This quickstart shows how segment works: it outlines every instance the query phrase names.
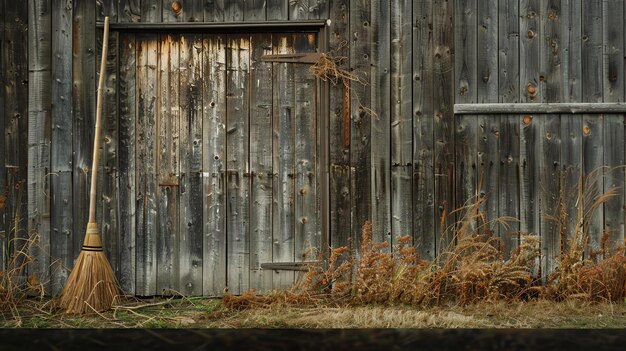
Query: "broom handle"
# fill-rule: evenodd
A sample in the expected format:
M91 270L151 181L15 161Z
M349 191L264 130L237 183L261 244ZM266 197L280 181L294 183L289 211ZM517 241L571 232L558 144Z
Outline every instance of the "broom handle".
M104 22L104 28L102 54L101 60L100 71L97 94L96 119L95 133L93 151L91 180L90 191L89 218L89 223L96 223L96 196L97 174L100 153L100 149L99 147L101 138L100 133L102 122L102 113L103 95L105 76L109 31L109 18L107 15Z

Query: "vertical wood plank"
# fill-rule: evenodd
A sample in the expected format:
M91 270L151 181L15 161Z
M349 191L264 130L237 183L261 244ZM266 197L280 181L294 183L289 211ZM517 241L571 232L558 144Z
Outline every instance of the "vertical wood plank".
M272 289L272 270L261 270L261 264L272 260L272 144L268 142L272 137L272 85L267 83L272 81L272 63L261 61L261 56L272 52L272 34L253 34L251 38L250 77L250 145L251 191L250 216L250 226L251 230L250 245L250 286L257 289L261 292Z
M478 57L478 26L477 17L478 13L477 1L456 1L455 36L456 46L460 50L455 56L455 73L456 77L455 100L460 103L477 103L478 84L477 80L478 74L477 70L479 61L483 56ZM460 115L455 117L456 127L455 133L456 185L456 199L455 208L462 208L476 199L478 179L484 169L478 166L478 118L474 115Z
M267 0L245 0L244 3L244 13L243 17L245 21L266 21L266 12Z
M540 235L538 197L539 191L538 154L538 127L540 116L525 115L520 117L520 162L521 166L520 199L520 231L524 233ZM519 90L521 102L531 102L538 101L541 93L539 89L539 27L539 9L537 0L520 0L520 26L520 67Z
M513 218L507 222L508 228L500 226L500 237L504 244L503 251L506 256L519 245L519 238L520 224L517 220L520 216L520 127L518 115L502 115L500 120L499 179L498 187L499 197L499 216ZM498 78L499 102L519 102L519 71L520 67L519 46L520 33L519 24L519 5L517 1L507 1L500 4L498 18Z
M613 250L624 245L624 181L624 148L615 146L624 144L624 115L614 114L606 114L604 118L604 135L603 139L604 159L604 166L608 167L609 174L604 180L604 193L613 188L619 188L618 195L604 203L604 230L608 235L607 249ZM624 16L624 2L619 0L603 1L603 94L604 102L624 102L624 97Z
M192 12L192 0L180 1L182 0L161 0L162 3L161 8L162 13L161 17L163 22L179 22L186 21L187 16L187 12Z
M98 199L101 215L99 224L105 252L114 271L119 273L119 263L117 254L119 247L119 229L117 213L117 198L116 194L118 186L118 123L119 119L118 110L118 93L117 95L119 33L113 31L109 36L109 40L106 63L106 70L104 100L103 112L102 145L101 163L99 172ZM75 251L79 250L75 245Z
M157 241L157 293L167 295L174 294L181 291L179 283L179 274L181 270L179 264L179 247L180 243L179 226L179 186L180 174L179 170L180 138L181 127L180 122L179 84L181 72L180 52L181 35L169 35L161 34L159 41L158 80L157 137L158 179L157 202L158 206L157 229L156 237Z
M557 261L560 249L561 235L557 222L552 219L558 216L558 208L560 192L560 166L560 115L551 114L543 117L540 124L540 151L538 161L540 176L539 210L541 214L540 223L542 255L542 272L548 275L559 265ZM541 15L541 32L540 86L543 93L540 102L555 102L562 101L563 94L561 81L562 73L560 69L561 57L560 17L561 13L560 0L551 0L542 2Z
M316 159L318 152L316 145L317 122L316 99L316 87L315 78L310 73L310 67L303 65L294 65L294 117L293 121L295 132L294 140L295 184L294 212L295 224L295 261L301 261L316 260L321 242L321 234L317 230L317 188ZM298 53L305 53L316 52L316 35L312 33L297 33L294 39L294 51Z
M95 123L96 72L95 65L96 57L95 10L94 6L89 6L84 2L74 2L74 19L72 45L73 53L73 84L72 88L74 121L72 135L73 143L73 197L72 201L73 211L76 215L73 222L73 232L78 234L74 236L73 248L74 252L79 252L82 246L82 241L88 219L85 214L89 212L89 194L92 162L93 142Z
M437 248L444 248L452 242L452 232L446 229L454 223L454 215L450 213L454 210L454 183L455 179L454 164L454 117L453 113L454 93L454 7L450 1L444 0L434 0L433 7L437 9L433 14L433 36L434 56L433 67L434 73L433 94L435 145L435 204L437 212L436 225L436 233L442 242L442 246Z
M4 270L6 263L7 234L6 225L6 209L8 193L8 190L6 182L6 170L5 166L6 154L4 150L5 142L5 95L3 90L0 94L0 145L4 146L0 154L0 198L1 202L0 211L0 268ZM5 64L4 62L6 24L4 14L4 2L0 2L0 8L3 12L0 16L0 64L3 68ZM0 86L4 88L6 79L4 70L0 70Z
M179 187L180 195L180 249L179 253L180 283L181 292L185 295L197 296L202 294L203 250L203 235L202 184L201 179L202 163L202 107L203 99L202 88L203 70L202 63L203 49L201 36L197 34L181 36L180 64L181 68L180 85L180 128L181 132L180 147L180 170L181 182Z
M434 148L434 120L433 91L434 73L433 69L435 51L433 34L433 7L431 2L416 2L413 11L413 22L415 26L413 30L413 65L414 69L413 80L413 142L413 183L414 207L413 211L414 227L414 243L421 258L432 260L436 254L436 239L434 195L435 191Z
M72 125L72 67L71 56L66 54L72 50L72 43L70 35L72 31L72 7L68 8L63 1L52 1L52 99L53 103L51 111L52 134L51 139L51 170L53 174L51 181L51 196L52 200L51 215L51 259L58 262L52 266L51 291L53 295L60 293L75 259L72 247L73 231L72 233L73 221L74 213L69 205L72 200Z
M249 224L249 166L248 162L249 130L249 98L248 94L249 76L250 36L234 36L228 36L227 55L227 83L226 88L227 116L226 127L227 161L226 165L227 181L227 257L228 261L227 284L229 291L234 294L239 294L249 289L249 276L250 264L249 245L250 241Z
M391 34L390 43L391 47L390 70L391 74L390 123L392 143L391 154L391 176L393 193L391 207L391 224L392 238L412 234L414 230L412 217L413 205L413 134L412 101L412 17L413 9L411 1L403 0L396 0L391 2L391 21L390 26Z
M289 15L289 11L288 2L290 0L267 0L267 21L276 20L287 20Z
M156 294L157 264L156 249L157 217L156 192L156 123L157 79L157 36L146 34L137 36L137 72L136 83L138 91L136 135L136 149L137 154L136 165L137 169L136 182L137 201L136 206L137 215L136 234L136 294L142 296L150 296Z
M342 246L347 246L351 231L351 210L350 205L351 201L350 184L350 96L348 88L342 81L330 87L329 159L330 165L329 171L330 185L330 245L334 248ZM330 49L332 55L345 58L339 66L343 69L349 69L349 5L349 1L345 0L332 2L331 6Z
M206 0L193 0L185 2L186 8L184 14L184 21L191 22L204 22L204 4Z
M141 22L141 0L119 0L118 9L118 21L123 23L132 22Z
M305 20L309 19L309 14L311 9L311 5L316 1L314 0L288 0L289 12L289 20Z
M498 28L498 1L479 1L477 11L477 72L478 76L476 81L477 103L498 102L498 37L499 33ZM499 120L502 116L478 115L477 120L478 126L477 130L478 144L478 174L477 179L479 184L478 191L480 196L486 199L485 207L481 210L485 211L487 221L496 220L499 216L499 179L499 147L501 136ZM493 235L500 235L499 228L484 228L489 232L493 231Z
M392 195L399 195L396 193L392 194L391 169L391 151L403 140L397 139L391 140L390 107L391 103L390 50L390 3L381 3L377 1L371 1L371 8L372 14L371 21L371 35L370 54L371 62L376 62L371 67L370 72L371 82L369 86L371 101L370 107L376 115L365 117L371 119L371 151L366 157L370 158L371 168L371 189L361 189L371 192L371 214L372 230L378 238L385 240L392 244L391 221L391 207Z
M592 0L582 2L582 83L582 96L583 102L603 102L603 48L602 44L603 34L602 1ZM583 173L586 179L589 174L601 167L603 162L603 142L604 134L603 115L583 114ZM589 240L589 250L596 251L600 248L600 244L603 228L604 208L600 207L590 215L588 228ZM596 177L584 190L591 194L601 194L603 190L603 179ZM602 177L602 170L598 176Z
M223 36L217 35L205 35L203 41L205 55L203 56L205 77L203 84L204 113L203 118L203 152L204 220L203 291L203 295L221 295L226 285L226 228L225 219L226 215L225 196L225 166L226 156L225 152L226 136L225 132L226 118L226 53Z
M226 0L224 3L224 21L226 22L243 21L244 17L244 0Z
M310 0L311 4L310 9L309 19L325 19L329 18L329 9L331 1L329 0Z
M220 22L224 21L224 0L204 0L204 22Z
M136 215L137 211L136 204L136 163L135 152L137 147L136 142L137 99L136 90L136 42L134 34L120 34L120 76L118 81L119 99L119 187L118 204L119 210L120 252L119 250L120 270L118 277L121 289L126 294L135 294L136 260Z
M150 23L157 23L163 21L162 15L163 3L167 3L166 1L158 0L142 0L141 3L141 12L140 10L141 16L140 21Z
M561 115L561 163L562 173L561 198L567 217L563 234L565 238L571 239L578 223L577 208L583 203L577 204L579 181L581 176L583 158L582 141L582 115ZM582 66L581 55L582 29L581 23L582 7L579 1L565 0L562 4L561 41L563 48L562 70L563 74L562 82L565 102L578 102L582 100L581 91ZM561 247L566 249L565 244L571 241L567 240Z
M37 238L30 254L33 260L28 268L29 274L35 276L43 285L46 293L50 293L50 199L45 195L50 193L50 178L51 106L51 5L50 1L37 1L28 10L28 62L29 66L28 119L28 224L29 233L35 233ZM6 235L4 219L4 206L0 206L0 262L0 268L4 269L6 246ZM3 150L0 154L0 198L5 199L5 153ZM0 111L4 111L4 94L0 94ZM4 129L0 134L0 145L5 146ZM4 85L4 71L0 75L0 84ZM0 119L0 126L4 126L5 113ZM4 20L0 30L4 33ZM0 46L0 52L3 52L3 42ZM0 65L4 66L1 54Z
M351 117L350 165L354 168L354 175L351 179L352 188L351 207L354 218L352 229L352 241L357 251L360 246L361 236L361 230L366 221L372 220L371 206L372 202L371 126L372 116L367 109L372 109L370 86L365 85L354 81L351 87L350 107ZM361 0L351 3L350 10L350 31L352 35L352 42L350 46L350 58L351 72L369 85L375 82L371 79L371 69L372 31L370 23L371 19L371 1ZM386 240L386 234L379 232L373 232L373 240L382 241Z
M294 209L295 193L294 170L295 159L294 148L295 142L294 138L295 124L295 104L294 65L286 63L275 63L273 67L273 177L273 262L293 262L295 258L295 216ZM273 38L273 54L279 54L293 53L293 34L275 34ZM294 271L274 271L273 280L273 288L287 288L294 282Z

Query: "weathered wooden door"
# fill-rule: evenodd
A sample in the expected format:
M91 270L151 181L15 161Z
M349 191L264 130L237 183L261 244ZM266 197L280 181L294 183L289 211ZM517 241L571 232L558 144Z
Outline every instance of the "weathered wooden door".
M122 190L119 201L121 235L134 235L135 248L127 247L121 249L135 251L134 271L121 274L135 274L135 293L139 295L167 294L177 291L187 295L220 295L226 288L233 293L240 293L250 288L263 290L291 285L295 276L294 271L262 270L260 264L267 262L288 262L310 260L319 253L321 238L319 211L318 176L317 87L309 65L263 61L262 55L315 52L317 39L315 33L245 34L142 34L124 33L120 35L119 115L120 121L119 183Z

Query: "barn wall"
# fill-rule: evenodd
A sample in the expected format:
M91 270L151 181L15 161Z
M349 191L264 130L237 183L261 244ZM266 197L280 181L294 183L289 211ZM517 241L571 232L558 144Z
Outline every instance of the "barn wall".
M574 214L577 181L599 167L624 165L624 120L621 114L519 114L454 115L454 103L624 102L624 4L622 0L464 0L336 0L268 1L180 0L180 9L170 1L124 0L73 1L43 0L25 2L2 0L0 56L1 64L0 124L5 128L1 134L0 171L0 231L7 246L15 210L22 209L18 227L38 234L38 247L28 271L40 275L52 294L58 293L80 248L87 212L100 32L94 24L108 14L114 22L211 22L331 19L329 41L332 54L345 57L341 65L367 84L352 81L349 86L331 86L329 100L330 244L335 247L349 243L358 246L361 226L367 219L373 222L375 239L394 243L399 235L412 234L421 255L429 259L453 240L445 231L459 216L453 210L478 194L489 199L483 209L490 219L506 215L520 220L494 230L511 249L519 243L518 231L542 235L542 271L553 270L564 232L550 217L562 209ZM107 68L104 145L99 181L98 219L110 259L126 292L138 292L137 263L143 251L136 235L138 212L134 148L122 141L133 139L134 125L124 116L134 114L134 57L120 63L118 50L134 50L135 39L112 33ZM603 192L616 185L623 189L594 213L589 222L592 248L600 248L604 232L611 247L624 241L624 172L619 168L590 186L590 191ZM572 215L566 221L570 228L577 222Z

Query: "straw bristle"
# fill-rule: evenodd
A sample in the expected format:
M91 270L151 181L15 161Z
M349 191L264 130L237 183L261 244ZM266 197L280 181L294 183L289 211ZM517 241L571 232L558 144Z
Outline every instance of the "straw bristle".
M64 309L69 313L83 314L84 313L105 311L111 308L113 300L118 294L116 278L104 252L100 251L90 251L82 250L68 279L59 301L59 306Z

